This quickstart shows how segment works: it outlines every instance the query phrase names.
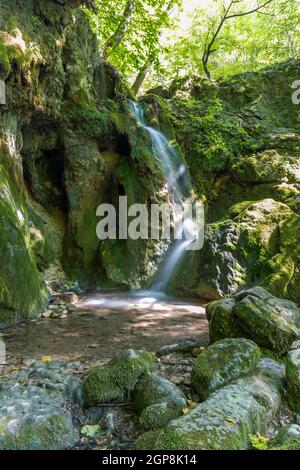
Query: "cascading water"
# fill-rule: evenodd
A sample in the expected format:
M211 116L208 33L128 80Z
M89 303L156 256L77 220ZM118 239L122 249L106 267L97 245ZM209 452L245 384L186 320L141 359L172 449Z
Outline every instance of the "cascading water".
M159 159L173 202L183 207L185 198L191 195L192 191L192 187L187 167L176 150L172 146L164 134L148 125L145 120L144 111L141 105L136 102L130 102L136 119L139 125L148 132L151 138L153 151L154 155ZM176 267L182 258L188 245L192 243L194 239L184 239L175 242L167 253L166 258L159 269L151 286L151 291L165 292Z

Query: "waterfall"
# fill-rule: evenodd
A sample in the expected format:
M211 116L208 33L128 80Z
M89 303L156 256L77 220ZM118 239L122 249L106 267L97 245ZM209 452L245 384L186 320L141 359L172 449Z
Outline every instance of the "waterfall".
M183 207L185 198L191 195L192 191L192 186L188 170L184 162L177 151L173 148L171 144L163 133L147 124L145 119L143 107L138 102L130 102L134 114L137 122L150 135L152 143L152 149L154 154L160 162L162 170L166 180L167 185L173 201ZM173 273L183 256L188 245L192 243L193 239L184 239L178 240L172 245L157 272L154 280L151 286L151 291L165 292L167 288Z

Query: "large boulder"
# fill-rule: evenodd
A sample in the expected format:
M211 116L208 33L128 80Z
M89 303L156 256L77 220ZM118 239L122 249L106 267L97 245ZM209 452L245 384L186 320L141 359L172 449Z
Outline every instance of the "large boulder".
M287 397L289 404L292 409L298 413L300 413L300 349L295 349L290 351L289 352L287 358L286 367L287 389Z
M238 450L250 448L249 435L256 433L265 433L268 424L276 413L280 405L283 392L284 367L278 365L270 359L262 359L255 374L243 378L212 393L207 400L198 405L189 413L183 417L170 422L167 426L160 431L146 433L139 437L135 445L135 449L152 450Z
M227 339L217 342L212 345L204 352L198 356L193 366L191 376L193 385L196 390L200 400L205 400L212 392L237 379L242 376L246 375L253 371L261 357L260 349L254 342L243 338L238 339Z
M91 406L117 399L121 400L132 392L141 376L155 367L157 361L154 354L148 352L129 349L116 354L107 364L90 369L87 373L83 383L83 389L84 401L86 406Z
M275 297L262 287L256 287L237 294L233 299L225 301L223 300L212 303L208 309L210 336L211 341L214 342L227 337L245 337L253 340L260 346L281 354L287 353L293 341L299 337L300 333L300 310L295 303L284 299L280 299Z

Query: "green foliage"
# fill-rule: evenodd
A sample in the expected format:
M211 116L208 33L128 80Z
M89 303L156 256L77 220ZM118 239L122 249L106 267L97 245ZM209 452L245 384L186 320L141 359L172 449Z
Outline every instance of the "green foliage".
M86 425L81 428L81 435L82 435L87 438L94 438L96 434L98 434L101 430L100 426L98 425Z
M172 26L174 23L170 13L173 7L181 4L181 0L135 0L134 5L133 14L129 22L127 29L121 42L117 47L112 47L109 51L109 60L114 65L122 72L129 81L133 81L135 76L149 61L157 72L160 70L159 55L161 51L160 37L163 29ZM88 16L93 29L96 33L99 40L100 48L104 45L107 40L113 35L121 20L124 13L125 1L107 0L97 0L96 2L99 8L97 15L90 10L85 10Z
M146 80L144 90L158 83L169 84L175 78L190 74L203 74L202 57L205 46L212 38L230 0L209 0L200 7L192 9L185 0L135 0L133 12L128 23L121 42L115 47L111 47L108 56L109 61L118 68L132 84L137 74L145 69L149 76ZM249 70L256 70L271 63L298 58L300 49L300 32L299 28L300 16L300 0L273 0L263 10L249 15L232 18L225 22L214 44L213 51L209 60L209 68L214 77L229 76ZM105 0L96 0L99 10L97 15L89 9L85 10L98 37L100 48L113 35L123 18L126 1ZM244 12L264 3L250 0L241 0L233 6L231 13ZM187 30L184 22L180 23L181 18L188 15L187 8L190 12L191 19Z
M258 433L254 434L251 434L249 437L252 448L258 450L268 450L268 443L269 439L266 437Z

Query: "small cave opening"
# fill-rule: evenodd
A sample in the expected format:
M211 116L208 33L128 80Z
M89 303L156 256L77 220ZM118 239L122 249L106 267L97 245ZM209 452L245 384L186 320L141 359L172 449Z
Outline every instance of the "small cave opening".
M35 199L47 209L51 208L66 213L68 212L68 206L66 189L65 184L65 157L63 149L60 146L49 149L43 149L33 150L25 146L22 152L23 162L23 170L25 183Z
M42 176L42 178L45 183L45 189L48 201L51 206L59 209L66 214L68 209L67 201L67 197L65 185L65 156L61 149L56 148L49 150L44 150L40 159L37 160L36 165L38 173Z
M119 134L117 139L117 143L116 150L119 155L125 156L129 157L131 153L130 145L129 143L128 136L124 134Z

